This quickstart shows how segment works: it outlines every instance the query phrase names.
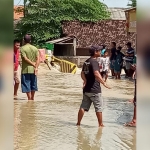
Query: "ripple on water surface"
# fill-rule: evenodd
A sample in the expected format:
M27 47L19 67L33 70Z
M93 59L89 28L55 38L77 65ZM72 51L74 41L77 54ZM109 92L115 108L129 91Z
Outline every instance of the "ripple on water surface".
M42 68L42 72L39 72L39 81L38 79L39 92L37 92L35 102L28 102L24 99L27 97L19 92L20 100L14 102L14 115L15 119L14 128L14 144L15 150L135 150L135 144L136 140L135 137L136 133L135 128L128 128L123 126L123 124L131 119L133 114L133 105L128 103L127 104L127 100L133 97L134 87L133 82L123 81L119 82L112 79L109 79L108 83L113 87L110 91L102 87L104 101L105 107L103 114L103 118L105 127L103 129L98 127L97 121L94 110L94 108L92 105L89 112L85 114L84 118L83 118L81 127L75 127L76 122L78 109L80 105L82 98L82 81L79 74L74 75L70 74L65 74L53 71L46 70L45 68ZM126 95L123 93L128 92L130 88L130 94Z

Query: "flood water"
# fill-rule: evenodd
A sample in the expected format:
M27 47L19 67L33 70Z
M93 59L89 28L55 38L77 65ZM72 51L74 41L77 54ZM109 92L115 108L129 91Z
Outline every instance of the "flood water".
M107 83L113 88L111 89L106 89L102 86L102 93L104 101L105 107L103 114L104 128L98 128L98 124L93 105L88 113L85 113L82 123L81 127L77 127L76 124L78 110L81 103L82 97L82 81L79 72L75 75L71 74L67 74L61 73L55 70L48 70L47 66L41 65L39 71L38 80L39 92L36 93L35 101L33 102L26 100L26 95L21 93L19 88L18 100L14 100L14 149L17 150L135 150L136 136L136 132L135 128L129 127L124 127L123 124L127 122L131 121L133 113L133 104L127 102L132 98L134 93L134 83L130 81L124 79L124 80L117 81L113 79L109 79Z

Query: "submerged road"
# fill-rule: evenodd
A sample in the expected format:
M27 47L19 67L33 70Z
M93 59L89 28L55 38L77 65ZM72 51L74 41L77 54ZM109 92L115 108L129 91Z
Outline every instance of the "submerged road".
M84 118L83 118L81 127L74 126L76 123L78 110L82 99L82 81L80 77L80 69L75 75L71 74L67 74L61 73L55 69L49 70L45 64L41 64L39 71L38 80L39 92L36 93L35 102L28 102L26 99L26 95L21 93L20 88L19 91L18 100L14 100L14 149L17 150L135 150L136 136L136 129L134 128L124 127L123 124L131 120L133 113L133 104L128 103L128 100L132 98L134 93L134 84L130 81L124 79L120 80L108 79L108 84L113 88L109 90L103 87L102 88L102 93L104 100L105 108L103 113L103 117L105 128L98 128L97 118L94 111L94 107L92 106L89 112L85 114Z

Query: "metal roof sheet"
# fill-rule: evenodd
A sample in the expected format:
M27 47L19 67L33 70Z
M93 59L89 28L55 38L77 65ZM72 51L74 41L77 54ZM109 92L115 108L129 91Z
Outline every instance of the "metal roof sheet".
M45 42L47 43L56 43L68 41L69 40L73 38L71 37L65 37L57 39L50 41Z
M111 19L114 20L126 20L125 12L126 8L121 8L111 7L113 8L108 8L108 10L111 14Z

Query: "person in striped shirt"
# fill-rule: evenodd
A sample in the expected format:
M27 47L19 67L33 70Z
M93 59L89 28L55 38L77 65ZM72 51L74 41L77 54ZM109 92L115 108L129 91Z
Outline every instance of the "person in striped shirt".
M127 50L125 54L125 59L124 57L125 63L127 65L125 65L127 72L126 77L129 77L130 76L130 72L131 64L133 64L134 54L135 56L135 50L132 48L131 43L132 42L129 42L125 45L127 46Z

